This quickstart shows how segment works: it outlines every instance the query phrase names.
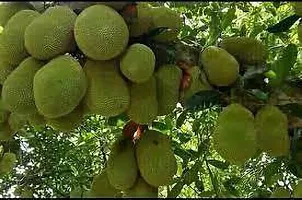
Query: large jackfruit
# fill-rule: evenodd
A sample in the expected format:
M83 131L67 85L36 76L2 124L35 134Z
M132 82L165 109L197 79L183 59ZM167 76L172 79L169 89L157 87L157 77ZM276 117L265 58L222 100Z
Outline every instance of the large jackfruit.
M65 115L69 113L77 107L80 103L86 92L87 88L87 82L85 74L80 64L77 60L72 57L68 55L63 55L51 60L38 71L34 77L34 86L33 84L35 104L38 110L42 115L48 118L57 118Z
M107 175L106 169L104 169L100 174L96 175L93 179L92 185L88 197L115 197L120 195L120 191L115 188L111 185L110 184Z
M8 122L3 122L5 123L1 123L0 126L0 141L7 141L13 138L15 132L12 130Z
M130 28L130 36L133 37L137 37L149 32L152 25L152 7L148 4L145 2L138 2L137 9L137 19L133 20L133 21L130 25L129 30Z
M6 3L2 3L0 6L0 26L4 27L9 19L15 14L20 11L22 10L26 10L33 9L33 6L27 2L8 2Z
M126 82L120 74L119 69L115 60L107 61L97 61L87 60L83 69L88 79L88 87L86 95L84 101L88 108L89 112L97 114L108 117L118 115L124 112L128 108L130 101L130 96L129 89Z
M136 162L134 145L131 140L120 138L113 144L107 163L107 174L109 182L114 187L119 190L123 190L131 188L134 184L137 178L138 172L138 170Z
M150 79L154 71L155 65L155 56L152 50L147 46L143 44L135 43L129 47L124 55L121 59L120 63L120 67L121 71L125 77L126 77L131 81L136 83L140 83L145 82Z
M290 196L290 191L287 189L280 187L279 187L275 189L271 195L270 198L290 198L291 194Z
M34 19L40 15L38 12L31 10L21 10L13 16L10 19L7 23L2 33L0 43L0 54L1 60L8 63L12 65L17 65L21 63L28 55L24 45L24 33L26 28Z
M0 98L0 124L6 122L8 118L10 113L6 108L3 102L2 98Z
M182 77L182 72L180 68L175 65L164 65L159 68L155 74L156 80L157 89L158 109L158 115L165 115L171 113L174 109L179 99L179 89Z
M72 112L68 113L68 114L58 118L48 119L46 119L47 125L51 126L52 128L60 131L67 132L71 131L76 128L81 124L83 115L83 110L80 104L79 106L75 108Z
M130 88L130 105L128 111L127 109L127 114L130 119L139 124L147 124L152 123L153 120L157 117L158 111L157 91L156 90L156 80L154 76L152 76L149 80L143 83L136 83L131 85Z
M0 84L4 85L3 84L6 79L7 79L8 75L12 73L12 72L17 66L9 64L9 63L2 61L0 61Z
M157 8L152 8L151 13L152 11L152 29L160 28L161 27L165 27L169 29L164 32L159 34L154 37L154 40L163 42L167 41L171 41L176 40L182 26L183 21L179 14L179 13L166 7L155 7Z
M131 197L129 198L141 197L158 198L158 188L152 186L147 183L146 182L143 178L139 177L137 178L135 185L131 188L129 189L124 192L124 197Z
M296 184L293 188L293 197L296 198L302 198L302 180L299 180L297 186Z
M253 38L243 37L232 37L223 39L219 46L224 49L234 56L238 61L240 63L249 65L262 64L266 62L267 55L267 50L265 46L259 41Z
M15 166L16 164L17 158L15 154L13 153L11 153L7 152L6 154L5 152L0 162L0 174L6 174L11 172Z
M35 113L37 110L35 104L33 89L33 83L34 77L36 73L45 63L41 61L35 59L30 57L20 63L20 65L8 76L3 85L2 90L2 96L3 102L7 108L11 112L15 112L23 115Z
M74 32L76 42L81 51L87 56L92 59L97 60L109 60L119 55L126 47L128 43L129 37L129 31L126 23L122 17L118 12L111 8L107 6L103 5L95 5L87 8L82 11L77 18L75 23Z
M57 6L48 8L45 12L30 23L26 28L24 37L25 39L25 46L29 54L38 59L43 60L47 60L75 49L75 42L73 32L74 25L77 15L70 8L63 6Z
M291 4L296 15L301 16L302 16L302 3L300 2L292 2Z
M27 124L27 117L23 115L20 115L16 113L10 113L8 120L8 123L10 127L13 132L17 132L19 130L25 125Z
M170 139L165 135L157 131L153 130L149 130L144 133L143 137L141 137L136 146L136 155L138 167L142 178L150 185L156 187L165 185L169 185L172 182L173 178L177 171L177 164L175 156L172 148Z
M234 103L226 107L220 114L218 118L217 125L213 137L213 143L214 147L219 154L226 160L233 164L239 165L243 164L256 153L257 148L256 141L256 133L253 114L247 109L240 104Z
M239 75L239 64L234 57L225 50L218 47L213 46L209 46L201 52L201 61L210 83L217 86L228 86L235 82L237 79Z
M277 106L267 105L259 110L256 115L255 119L257 132L257 142L260 149L266 152L272 156L284 156L288 154L290 149L290 140L288 134L288 122L287 117Z

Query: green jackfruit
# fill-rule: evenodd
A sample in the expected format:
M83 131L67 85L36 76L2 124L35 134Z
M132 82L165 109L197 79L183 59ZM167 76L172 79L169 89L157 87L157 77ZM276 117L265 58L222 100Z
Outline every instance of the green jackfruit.
M12 65L19 65L25 58L29 56L25 48L24 43L24 33L26 28L34 19L40 15L38 12L31 10L21 10L13 16L10 19L7 23L2 33L0 43L0 56L2 61L8 63Z
M157 41L165 42L166 41L171 41L176 40L182 26L183 21L181 17L177 12L166 7L155 7L157 8L152 8L151 13L152 11L151 17L152 15L152 29L155 29L161 27L165 27L169 29L166 31L155 36L154 39Z
M121 59L120 63L120 67L121 71L125 77L126 77L131 81L136 83L140 83L145 82L150 79L154 71L155 65L155 56L152 50L147 46L143 44L135 43L129 47L124 55Z
M0 6L0 26L4 27L9 19L15 14L20 11L22 10L26 10L33 9L33 7L30 3L26 2L11 2L7 3L2 3Z
M68 55L63 55L51 60L38 71L34 77L34 86L33 84L35 104L38 110L42 115L48 118L57 118L65 115L69 113L77 107L80 103L86 92L87 88L87 82L85 74L79 62L74 58Z
M3 102L2 98L0 98L0 124L6 122L9 116L9 112L6 108Z
M280 187L279 187L275 189L271 195L270 198L290 198L290 191L287 189Z
M151 13L152 7L145 2L138 2L137 9L137 19L133 20L132 24L131 22L129 29L131 38L132 37L137 37L149 32L152 25L152 15Z
M109 182L114 187L119 190L123 190L131 188L134 184L137 178L138 170L136 162L135 154L134 145L131 140L125 139L119 139L113 144L107 163L107 174Z
M88 87L86 95L84 101L90 112L104 116L109 117L118 115L124 112L128 108L130 101L130 96L129 89L126 82L122 77L119 72L119 68L116 64L116 60L106 61L97 61L87 60L83 69L88 79Z
M217 86L228 86L235 82L237 79L239 75L239 64L234 57L225 50L218 47L213 46L209 46L201 52L201 61L210 83Z
M15 112L22 115L31 114L37 111L35 104L34 96L33 91L33 80L36 73L45 63L41 61L35 59L30 57L20 63L20 65L8 76L3 85L2 90L2 96L3 102L7 108L11 112Z
M12 71L17 67L14 65L12 65L6 62L2 61L0 61L0 84L4 85L3 84L6 79L7 79L8 75L12 73Z
M233 164L239 165L243 164L256 153L257 148L256 141L256 133L253 114L247 109L240 104L234 103L226 107L220 114L218 118L217 125L213 137L213 141L214 149L226 160Z
M130 119L137 123L142 124L147 124L152 123L153 120L157 117L158 111L158 106L156 86L156 80L154 76L152 76L149 80L143 83L135 83L130 86L130 105L128 111L127 109L127 114Z
M9 125L12 131L16 132L22 128L23 126L27 124L27 120L26 116L17 114L18 113L10 113L8 120Z
M171 113L174 109L179 99L179 89L182 77L182 72L180 68L175 65L164 65L159 68L155 74L156 80L157 91L158 107L158 115L165 115Z
M302 180L299 180L297 185L295 187L294 185L293 192L293 197L296 198L302 198Z
M300 2L292 2L291 4L293 8L296 15L301 16L302 16L302 3Z
M298 39L301 44L302 44L302 23L299 23L298 28Z
M0 173L2 174L6 174L11 172L15 166L16 164L17 158L15 154L13 153L4 153L4 154L0 162Z
M224 49L234 56L237 60L240 63L249 65L262 64L266 62L267 55L267 50L265 46L259 41L253 38L243 37L229 37L231 38L226 38L221 41L220 47Z
M26 28L24 37L25 39L25 46L29 54L38 59L43 60L48 60L65 53L75 49L75 42L73 32L74 25L77 15L70 8L63 6L56 6L49 8L41 15L32 21Z
M3 123L1 123L0 126L0 141L7 141L13 138L15 132L11 129L9 123L7 122Z
M26 118L29 124L30 125L36 127L40 126L44 126L46 125L46 121L44 117L45 116L43 116L37 112L36 113L28 115L27 114L27 118Z
M83 110L80 104L79 106L74 109L73 111L68 114L58 118L48 119L46 119L48 125L54 129L65 132L67 132L71 131L76 128L81 124L83 115Z
M257 142L260 149L266 152L272 156L283 156L288 154L290 149L290 140L288 134L288 122L287 117L278 107L267 105L258 111L255 118L256 125L257 131Z
M83 53L90 58L94 60L109 60L119 55L126 47L128 43L129 37L129 31L126 23L122 17L118 12L107 6L103 5L95 5L87 8L82 11L77 18L75 23L74 32L76 42L78 46Z
M82 187L77 187L73 189L72 189L70 193L70 198L82 198L82 194L83 192L81 188Z
M93 179L92 185L88 197L115 197L120 195L120 191L116 189L111 185L110 184L107 175L106 169L105 168L100 174L95 176Z
M175 156L172 148L170 139L165 135L157 131L153 130L147 130L137 143L136 148L136 155L138 167L142 178L150 185L156 187L165 185L169 185L172 182L173 178L177 171L177 164Z
M147 183L146 182L143 178L139 177L136 182L134 186L133 187L129 189L124 192L124 197L131 197L129 198L141 197L158 198L158 188L152 186Z

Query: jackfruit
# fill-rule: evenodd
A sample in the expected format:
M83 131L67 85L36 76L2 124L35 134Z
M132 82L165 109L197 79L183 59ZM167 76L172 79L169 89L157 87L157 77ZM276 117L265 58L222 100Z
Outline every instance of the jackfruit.
M91 197L115 197L120 195L120 191L115 188L111 185L110 184L107 175L106 169L105 168L102 172L94 177L93 180L92 184L91 189L88 196Z
M173 152L170 139L165 135L160 132L153 130L147 130L144 134L136 144L136 155L138 167L142 178L150 185L156 187L165 185L169 185L172 182L173 178L177 171L177 164L176 159Z
M201 61L210 83L217 86L228 86L235 82L237 79L239 75L239 64L234 57L225 50L218 47L213 46L209 46L201 52Z
M139 177L136 182L134 186L133 187L129 189L124 192L124 197L131 197L129 198L141 197L158 198L158 188L152 186L147 183L146 182L143 178Z
M9 116L9 112L4 105L2 98L0 98L0 124L6 122Z
M253 114L247 109L241 105L236 103L233 103L226 107L220 114L218 118L217 125L213 137L213 146L216 151L226 160L233 164L237 165L241 165L243 164L256 153L257 148L256 141L256 133Z
M137 37L149 32L152 25L152 17L151 13L152 7L148 4L145 2L138 2L137 6L137 19L136 19L131 23L129 27L130 35L132 37Z
M128 108L130 101L130 96L129 89L126 82L122 77L119 72L119 70L115 60L107 61L98 61L88 60L85 64L83 69L88 79L88 88L85 97L84 101L90 112L104 116L109 117L118 115L124 112Z
M123 190L131 188L134 184L136 180L138 172L135 155L134 145L131 140L123 139L120 138L116 141L115 141L111 149L110 155L109 155L107 163L107 174L109 182L112 186L119 190Z
M149 80L143 83L135 83L130 86L130 104L129 108L126 113L130 119L139 124L147 124L152 123L153 120L157 117L158 111L158 106L156 86L156 80L154 76L152 76Z
M68 114L58 118L48 119L46 119L48 125L54 129L57 130L65 132L67 132L71 131L76 128L81 124L83 115L83 110L81 106L77 106L73 111Z
M72 189L70 193L70 198L82 198L82 192L83 194L81 187L77 187L73 189Z
M3 122L5 123L1 123L0 126L0 141L7 141L13 138L15 132L11 129L8 122Z
M300 2L292 2L291 4L296 15L298 16L302 16L302 3Z
M24 37L25 39L25 46L29 54L38 59L43 60L48 60L53 58L61 54L71 51L75 49L75 42L73 32L74 25L77 15L70 8L63 6L56 6L49 8L41 15L32 21L26 28Z
M182 72L180 68L175 65L164 65L159 68L155 74L156 80L157 91L158 107L158 115L165 115L171 113L174 109L179 99L179 89L182 77Z
M168 28L168 30L155 36L153 39L157 41L165 42L166 41L171 41L176 40L182 26L183 21L179 14L177 12L166 7L155 7L157 8L152 8L151 12L152 20L152 29L161 28L159 27L164 27Z
M155 65L155 56L152 50L147 46L143 44L135 43L128 48L126 52L123 56L120 61L120 67L121 71L125 77L126 77L131 81L137 83L141 83L145 82L150 79L154 71Z
M266 62L267 55L268 55L266 47L259 41L253 38L243 37L232 37L223 39L219 46L224 49L234 56L237 60L238 62L242 64L253 65L262 64Z
M293 197L296 198L302 198L302 181L300 180L299 180L297 185L295 187L294 185L293 192Z
M271 195L270 198L290 198L290 191L284 188L280 187L279 187L275 189Z
M43 126L47 125L46 124L46 121L44 117L45 116L43 116L37 112L29 115L27 115L27 118L26 118L29 124L30 125L34 127Z
M17 114L18 113L10 113L8 120L9 125L12 131L16 132L22 128L23 126L27 124L27 120L26 116Z
M7 79L8 75L12 73L12 71L17 67L14 65L12 65L6 62L2 61L0 61L0 84L4 85L3 84L6 79Z
M22 10L26 10L33 9L33 6L27 2L8 2L6 3L2 3L0 6L0 26L4 27L9 19L15 14L20 11Z
M298 28L298 39L301 44L302 44L302 23L299 23Z
M107 6L103 5L95 5L87 8L82 11L77 18L75 23L74 32L76 42L80 50L88 57L94 60L109 60L118 56L126 47L128 43L129 37L129 31L126 23L122 17L118 12L111 8Z
M17 158L15 154L13 153L11 153L7 152L6 154L5 152L0 162L0 174L6 174L11 172L15 166L17 161Z
M0 46L0 56L2 61L8 63L12 65L19 65L25 58L29 56L25 48L24 43L24 33L26 28L34 19L40 15L38 12L31 10L21 10L13 16L10 19L7 23L1 35Z
M22 115L31 114L37 111L35 104L34 96L33 91L33 80L36 73L45 63L41 61L37 60L32 57L29 57L20 63L20 65L8 76L3 85L2 90L2 96L3 102L7 108L11 112L15 112Z
M85 94L87 89L87 82L85 74L79 62L74 58L68 55L63 55L51 60L38 71L34 77L34 82L33 86L35 103L38 110L42 115L48 118L57 118L68 114L78 106Z
M288 154L290 149L290 140L288 134L288 122L287 117L277 106L267 105L259 110L256 115L255 119L257 131L257 142L260 149L266 152L272 156L284 156Z

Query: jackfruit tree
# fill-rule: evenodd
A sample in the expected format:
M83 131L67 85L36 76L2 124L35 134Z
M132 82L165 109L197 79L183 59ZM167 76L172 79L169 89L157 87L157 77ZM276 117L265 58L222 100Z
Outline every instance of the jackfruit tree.
M302 102L301 98L302 50L302 3L298 2L89 2L58 2L6 2L0 3L0 152L0 197L68 198L135 197L153 198L198 197L231 198L235 197L264 198L301 197L302 163Z

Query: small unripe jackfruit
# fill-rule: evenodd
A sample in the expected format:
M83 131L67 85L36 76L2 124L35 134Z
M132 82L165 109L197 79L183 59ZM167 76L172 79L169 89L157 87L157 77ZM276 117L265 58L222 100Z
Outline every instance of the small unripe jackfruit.
M212 46L208 46L205 50L201 52L201 61L210 83L217 86L228 86L235 82L237 79L239 75L239 64L234 57L225 50L218 47Z

